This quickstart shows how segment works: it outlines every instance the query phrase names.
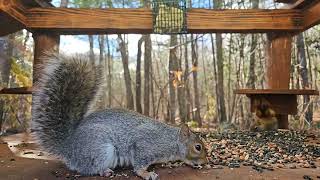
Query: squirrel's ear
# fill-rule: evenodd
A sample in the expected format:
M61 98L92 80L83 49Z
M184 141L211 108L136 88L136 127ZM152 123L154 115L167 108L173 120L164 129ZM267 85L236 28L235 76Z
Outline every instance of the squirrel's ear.
M186 124L182 124L180 130L180 140L183 141L187 139L190 135L190 133L191 133L189 128Z

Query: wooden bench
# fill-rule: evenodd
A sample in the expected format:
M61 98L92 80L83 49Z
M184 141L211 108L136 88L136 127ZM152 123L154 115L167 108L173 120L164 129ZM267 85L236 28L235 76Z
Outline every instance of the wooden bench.
M251 112L255 112L256 108L255 102L260 99L264 99L267 100L278 115L289 115L287 114L293 115L297 114L297 96L300 95L319 95L319 91L315 90L304 89L300 90L294 89L240 89L233 92L236 94L243 94L250 98L250 108ZM283 123L282 128L288 128L288 123L286 122L279 122L279 124Z

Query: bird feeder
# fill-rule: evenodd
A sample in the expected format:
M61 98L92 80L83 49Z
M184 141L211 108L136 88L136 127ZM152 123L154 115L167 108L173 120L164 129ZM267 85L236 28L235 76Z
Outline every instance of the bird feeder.
M153 18L153 33L158 34L183 34L187 33L186 9L186 1L184 0L153 0L152 4Z

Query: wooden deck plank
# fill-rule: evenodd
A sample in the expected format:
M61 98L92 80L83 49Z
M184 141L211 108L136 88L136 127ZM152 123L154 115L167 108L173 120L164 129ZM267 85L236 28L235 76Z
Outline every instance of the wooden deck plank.
M253 95L257 95L262 94L260 95L266 94L270 94L270 95L274 94L274 95L278 94L287 95L319 95L319 91L315 90L303 89L296 90L298 89L239 89L234 91L235 94L240 94Z

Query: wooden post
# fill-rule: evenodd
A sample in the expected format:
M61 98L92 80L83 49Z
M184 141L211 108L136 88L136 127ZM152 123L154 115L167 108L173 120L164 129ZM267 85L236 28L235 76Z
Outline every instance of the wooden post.
M266 88L271 89L289 89L290 77L291 59L292 37L291 33L271 33L267 35L267 52L266 50L267 56L266 67L267 71L266 76ZM278 117L278 122L279 128L284 129L288 129L288 114L280 114L276 117Z
M33 34L34 42L34 50L33 75L33 82L37 82L38 78L38 70L37 65L40 64L41 64L41 57L47 52L58 52L59 50L59 48L60 36L56 34L43 32L36 32Z

